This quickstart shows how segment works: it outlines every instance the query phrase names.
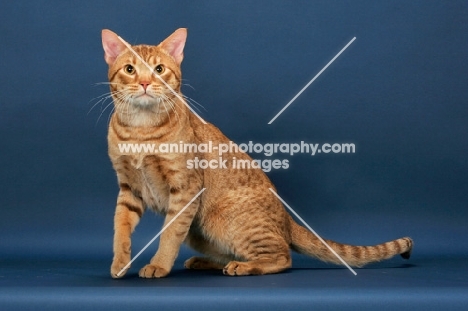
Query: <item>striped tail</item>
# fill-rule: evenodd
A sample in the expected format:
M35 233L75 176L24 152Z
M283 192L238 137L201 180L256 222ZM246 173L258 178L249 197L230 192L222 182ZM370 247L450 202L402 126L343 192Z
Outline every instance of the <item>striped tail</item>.
M409 259L413 245L413 241L408 237L398 239L373 246L357 246L342 244L329 240L324 240L348 265L356 267L361 267L369 263L381 261L392 257L399 254L405 259ZM338 264L342 264L340 260L310 231L291 220L292 249L300 253L315 257L323 261Z

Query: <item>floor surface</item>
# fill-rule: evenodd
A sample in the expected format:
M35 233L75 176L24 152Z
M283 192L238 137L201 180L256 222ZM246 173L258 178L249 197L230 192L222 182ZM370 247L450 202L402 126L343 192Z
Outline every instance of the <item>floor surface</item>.
M138 267L145 262L136 262L127 275L121 280L112 280L108 272L110 263L109 259L80 260L72 259L12 260L0 260L0 310L121 310L236 310L354 310L466 310L468 306L468 258L463 256L453 256L445 258L413 258L408 261L397 258L356 270L357 277L345 268L326 265L313 260L301 258L295 260L293 268L286 272L274 275L241 277L228 277L217 271L190 271L182 268L182 261L178 262L169 276L162 279L141 279L137 277Z

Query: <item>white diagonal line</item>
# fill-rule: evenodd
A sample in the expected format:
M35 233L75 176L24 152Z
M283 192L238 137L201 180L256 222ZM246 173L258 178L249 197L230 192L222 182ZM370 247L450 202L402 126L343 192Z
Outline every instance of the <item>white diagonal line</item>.
M299 96L320 76L341 54L349 47L356 38L355 36L334 58L323 67L323 69L311 80L293 97L285 107L283 107L281 111L279 111L275 117L269 121L268 125L269 124L273 123L275 119L279 117Z
M176 97L186 105L188 109L198 117L203 124L207 124L182 98L179 94L168 85L159 75L154 72L153 68L150 67L149 64L142 59L141 56L136 53L128 43L119 36L118 35L119 40L140 60L154 75L156 77L173 93Z
M121 270L117 275L118 276L132 264L141 254L145 250L149 247L149 245L155 241L173 222L187 209L189 205L195 201L196 199L206 188L203 188L195 195L189 203L172 218L161 230L157 235L146 244L138 254L136 254L134 258L123 268Z
M284 200L271 188L268 189L288 208L305 226L323 243L340 261L355 275L357 275L357 273L339 256L319 235L301 218Z

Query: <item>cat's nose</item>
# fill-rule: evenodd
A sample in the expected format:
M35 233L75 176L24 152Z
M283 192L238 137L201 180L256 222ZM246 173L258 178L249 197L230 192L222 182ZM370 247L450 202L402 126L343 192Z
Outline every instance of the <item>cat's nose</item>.
M146 92L146 90L147 88L150 83L151 82L140 82L140 84L143 88Z

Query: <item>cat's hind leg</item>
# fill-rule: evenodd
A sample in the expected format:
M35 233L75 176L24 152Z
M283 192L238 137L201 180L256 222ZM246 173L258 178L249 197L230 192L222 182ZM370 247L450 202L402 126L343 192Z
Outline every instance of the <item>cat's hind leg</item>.
M249 240L241 243L236 243L235 250L236 258L241 258L241 260L234 260L229 262L223 269L223 274L232 276L251 275L261 275L281 272L291 267L292 263L289 246L281 235L275 232L269 232L260 237L256 236L252 236Z
M200 233L196 233L192 230L187 237L185 242L191 247L197 251L203 254L208 257L202 257L194 256L184 262L184 267L188 269L205 270L222 270L224 267L232 258L227 255L223 254L211 243L204 238Z
M230 276L253 275L260 275L267 274L278 273L287 269L291 267L292 263L291 257L287 246L286 244L286 248L270 254L261 254L255 255L251 258L247 257L245 261L232 261L227 264L223 269L223 273Z
M278 273L287 269L291 267L291 259L289 255L279 256L276 258L261 258L254 260L244 262L240 261L232 261L227 264L223 269L223 274L231 276L254 275L260 275L267 274Z
M292 264L290 253L289 239L289 229L284 210L273 205L269 206L268 198L262 201L262 204L249 202L251 196L247 193L244 200L237 199L237 204L226 199L218 209L222 209L225 216L217 219L217 228L219 233L215 235L218 239L216 245L220 245L228 251L232 260L226 263L223 269L223 273L230 276L241 275L257 275L277 273L290 268Z
M194 256L187 260L186 260L184 264L185 268L189 269L202 270L220 270L224 268L224 265L220 263L214 261L209 258L204 257L200 257Z

